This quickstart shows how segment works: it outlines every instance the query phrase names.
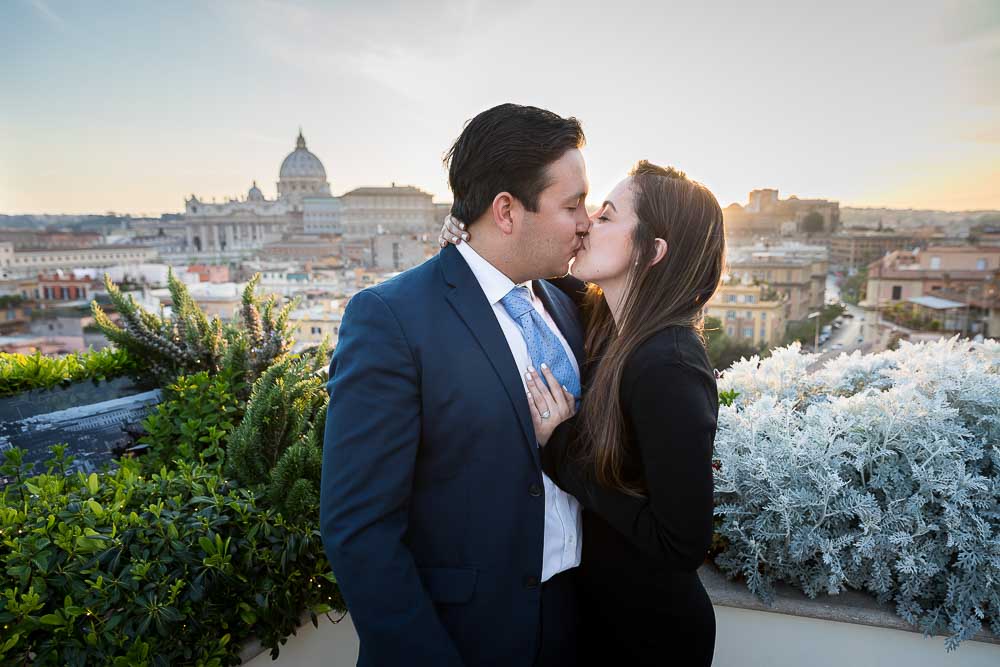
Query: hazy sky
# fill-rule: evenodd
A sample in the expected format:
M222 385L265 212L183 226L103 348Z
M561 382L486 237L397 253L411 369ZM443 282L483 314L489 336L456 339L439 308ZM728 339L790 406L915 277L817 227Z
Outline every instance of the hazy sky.
M756 187L776 187L782 196L827 197L848 205L957 209L1000 208L1000 1L948 2L817 2L798 0L771 2L587 2L365 0L358 2L59 2L55 0L0 0L0 213L113 211L155 214L180 210L190 192L206 199L245 194L253 179L273 198L279 167L301 124L310 149L322 159L335 195L361 185L412 184L450 200L441 157L469 117L505 100L537 105L580 118L589 139L586 154L594 199L602 197L638 158L675 165L712 188L724 207Z

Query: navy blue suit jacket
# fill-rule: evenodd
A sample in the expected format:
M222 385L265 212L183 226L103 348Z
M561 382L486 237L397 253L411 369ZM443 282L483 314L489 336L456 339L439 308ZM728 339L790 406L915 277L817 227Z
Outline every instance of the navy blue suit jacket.
M521 376L494 313L472 271L455 247L449 246L424 264L354 296L346 308L331 365L321 489L321 529L326 551L361 640L359 665L531 665L537 649L544 518L544 497L539 456ZM582 363L583 337L578 312L571 299L546 281L534 281L535 291Z

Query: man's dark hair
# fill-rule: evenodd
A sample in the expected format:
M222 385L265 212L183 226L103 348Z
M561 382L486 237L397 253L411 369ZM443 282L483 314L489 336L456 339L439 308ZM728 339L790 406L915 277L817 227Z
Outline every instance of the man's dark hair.
M586 141L580 122L573 117L565 118L544 109L507 103L482 112L469 121L446 155L444 160L449 169L449 181L454 199L450 214L469 225L478 219L488 210L497 194L508 191L530 211L537 212L539 195L550 183L545 169L569 150L582 147Z

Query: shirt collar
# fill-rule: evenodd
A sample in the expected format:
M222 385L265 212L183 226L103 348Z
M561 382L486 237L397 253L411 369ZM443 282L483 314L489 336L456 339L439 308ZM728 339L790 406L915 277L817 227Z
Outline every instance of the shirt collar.
M495 305L516 286L523 286L527 288L529 298L534 302L535 297L531 280L517 285L508 277L482 257L467 243L463 242L456 247L472 271L491 305Z

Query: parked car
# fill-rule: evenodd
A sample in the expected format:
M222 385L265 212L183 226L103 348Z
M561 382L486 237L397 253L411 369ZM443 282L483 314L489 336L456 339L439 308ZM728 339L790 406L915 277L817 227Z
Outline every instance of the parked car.
M864 343L864 337L862 336L858 336L856 340L857 343L860 344Z
M832 344L831 348L834 350L839 350L843 348L843 344L838 342L833 344Z

